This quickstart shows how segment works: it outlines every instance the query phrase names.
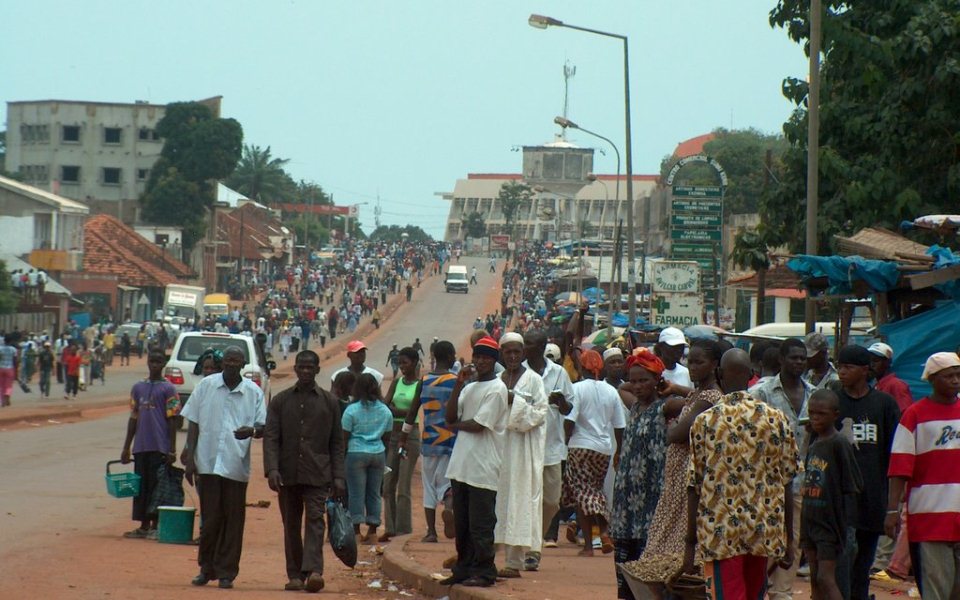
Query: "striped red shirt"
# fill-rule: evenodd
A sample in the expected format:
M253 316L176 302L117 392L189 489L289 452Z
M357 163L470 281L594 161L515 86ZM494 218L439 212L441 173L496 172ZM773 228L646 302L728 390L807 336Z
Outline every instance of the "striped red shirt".
M927 398L923 398L908 408L903 414L895 434L888 472L889 477L904 477L907 481L908 536L910 542L940 541L947 542L960 542L960 401L948 405L936 403Z

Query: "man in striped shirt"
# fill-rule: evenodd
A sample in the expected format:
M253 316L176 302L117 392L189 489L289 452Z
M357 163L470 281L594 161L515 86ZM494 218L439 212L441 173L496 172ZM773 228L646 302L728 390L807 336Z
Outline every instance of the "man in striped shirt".
M884 525L888 536L893 537L899 518L899 505L906 486L907 494L908 535L910 543L919 543L922 570L918 580L923 598L930 600L956 598L960 592L960 517L960 443L960 359L955 353L942 352L931 355L926 363L922 378L929 381L933 390L931 395L910 406L904 413L895 434L888 472L890 479L887 516Z

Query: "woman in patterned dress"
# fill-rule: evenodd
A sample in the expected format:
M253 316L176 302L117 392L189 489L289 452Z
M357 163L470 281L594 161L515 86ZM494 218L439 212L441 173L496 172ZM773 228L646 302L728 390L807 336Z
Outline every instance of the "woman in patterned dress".
M691 345L687 364L695 389L681 403L671 400L664 404L663 413L668 422L676 416L676 422L668 428L666 440L667 444L662 491L648 531L647 544L632 572L647 584L656 598L664 598L665 584L680 574L683 561L685 528L677 525L684 523L686 518L686 483L689 458L689 432L694 419L705 410L713 405L722 395L717 382L717 371L722 352L721 348L716 342L708 340L696 340Z
M665 400L659 399L657 392L665 366L657 356L645 348L638 348L626 361L627 384L620 388L621 398L629 408L628 422L624 432L619 465L616 471L610 527L610 533L614 540L616 564L637 560L645 548L648 529L661 492L666 448L666 425L662 410ZM616 571L618 599L634 600L634 596L621 574Z

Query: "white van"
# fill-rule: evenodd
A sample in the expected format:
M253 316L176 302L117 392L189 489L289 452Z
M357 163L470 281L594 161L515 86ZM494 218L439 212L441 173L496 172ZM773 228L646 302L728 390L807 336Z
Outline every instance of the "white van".
M462 291L468 294L469 286L469 280L467 272L467 267L462 265L449 265L444 282L445 284L446 292L457 291Z
M803 339L806 334L806 327L804 322L781 322L763 324L746 330L740 333L727 334L731 337L738 338L749 343L755 340L769 339L774 340L780 340L788 338L794 338ZM874 339L874 324L869 321L855 321L851 323L850 343L864 344L869 340ZM835 342L836 328L835 322L816 322L814 330L824 335L832 346Z

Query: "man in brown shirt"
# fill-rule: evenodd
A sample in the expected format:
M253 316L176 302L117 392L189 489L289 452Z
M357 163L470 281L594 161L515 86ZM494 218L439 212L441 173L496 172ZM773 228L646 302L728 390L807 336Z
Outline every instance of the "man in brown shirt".
M273 397L268 406L263 448L265 473L271 489L278 492L283 523L287 574L289 579L285 590L320 591L324 586L322 546L324 535L325 500L330 495L340 498L345 496L344 446L338 402L331 394L317 385L315 379L320 370L318 354L308 350L297 353L294 369L298 383ZM304 510L306 514L305 536L301 536Z

